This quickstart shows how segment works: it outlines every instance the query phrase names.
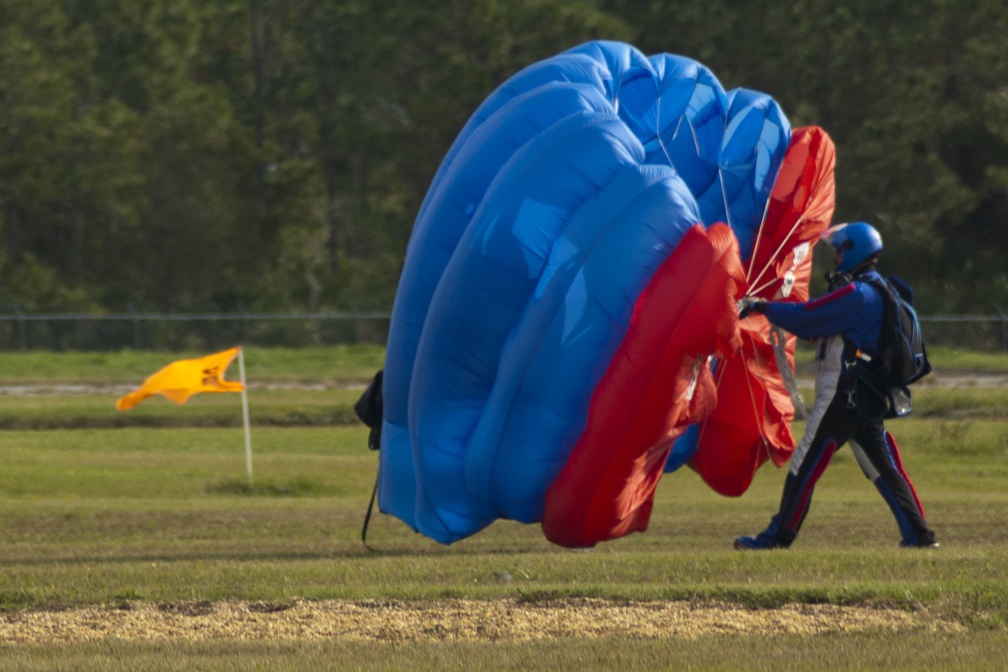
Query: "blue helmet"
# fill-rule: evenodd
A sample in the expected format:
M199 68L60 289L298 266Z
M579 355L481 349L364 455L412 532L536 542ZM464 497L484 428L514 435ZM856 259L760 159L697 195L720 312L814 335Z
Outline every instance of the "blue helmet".
M859 221L847 224L836 225L822 232L820 239L844 254L842 261L838 264L835 270L841 273L849 273L869 259L879 254L883 248L882 238L877 230L868 223Z

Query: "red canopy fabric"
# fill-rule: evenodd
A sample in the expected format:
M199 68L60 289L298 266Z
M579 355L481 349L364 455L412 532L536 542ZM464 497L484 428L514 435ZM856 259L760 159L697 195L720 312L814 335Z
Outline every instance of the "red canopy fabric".
M735 237L726 225L718 224L705 231L699 224L688 232L636 302L632 326L592 398L587 425L558 477L547 491L542 528L549 541L565 546L581 548L647 528L655 490L673 442L688 425L707 415L714 407L715 390L707 361L708 355L727 356L740 347L736 303L745 282Z
M689 464L717 493L737 497L747 490L757 469L769 459L779 467L788 461L796 446L790 428L795 410L771 346L771 327L764 316L754 314L741 321L742 347L735 355L716 365L717 404L712 414L702 422L697 449ZM769 299L807 301L812 264L812 248L832 218L835 202L834 169L836 148L827 133L819 127L795 128L768 205L767 214L746 267L746 295ZM783 334L787 368L794 372L795 337Z

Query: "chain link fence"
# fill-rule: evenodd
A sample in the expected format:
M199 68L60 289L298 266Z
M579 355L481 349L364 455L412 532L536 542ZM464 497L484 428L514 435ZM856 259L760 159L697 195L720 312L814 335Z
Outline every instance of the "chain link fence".
M224 348L237 344L265 347L299 347L315 345L357 344L386 344L391 313L385 312L300 313L164 314L138 313L96 315L88 314L29 314L28 313L0 314L0 350L115 351L124 349L173 351ZM950 315L920 316L927 344L958 347L987 352L1008 351L1008 315L999 310L999 315Z
M386 342L391 314L386 312L343 312L339 313L240 313L168 314L138 313L97 315L87 314L0 314L0 350L115 351L125 349L173 351L224 348L238 344L266 347L300 347L314 345L357 344L382 344Z

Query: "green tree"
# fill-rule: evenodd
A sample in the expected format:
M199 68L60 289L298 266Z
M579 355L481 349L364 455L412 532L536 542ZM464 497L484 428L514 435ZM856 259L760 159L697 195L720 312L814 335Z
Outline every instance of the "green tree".
M893 0L799 0L790 4L758 0L741 5L722 0L699 3L645 3L611 0L599 4L639 28L634 42L647 52L670 51L695 57L713 69L727 88L743 86L768 92L779 101L794 125L816 124L826 128L838 146L836 220L868 219L880 227L886 240L886 266L918 285L920 303L928 312L991 311L994 303L1008 304L1004 264L996 251L1005 249L1005 131L1008 108L1005 99L1008 82L1002 53L1008 8L995 0L924 0L912 4Z
M1008 208L1008 64L1002 57L1008 9L1000 0L846 0L657 2L630 0L340 0L172 0L0 0L0 301L41 310L184 310L389 308L414 218L443 157L470 115L494 89L521 68L590 39L626 40L646 53L677 52L707 63L727 88L742 86L768 92L780 102L793 125L821 124L838 144L836 220L869 219L881 228L887 244L887 265L918 286L925 311L990 311L994 304L1008 306L1005 213Z

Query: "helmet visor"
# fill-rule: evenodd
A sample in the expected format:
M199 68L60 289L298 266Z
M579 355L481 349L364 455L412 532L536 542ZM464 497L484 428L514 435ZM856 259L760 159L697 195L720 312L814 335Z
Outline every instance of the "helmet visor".
M839 250L849 250L854 247L854 243L848 236L846 230L848 223L842 223L826 229L820 235L820 240L833 247Z

